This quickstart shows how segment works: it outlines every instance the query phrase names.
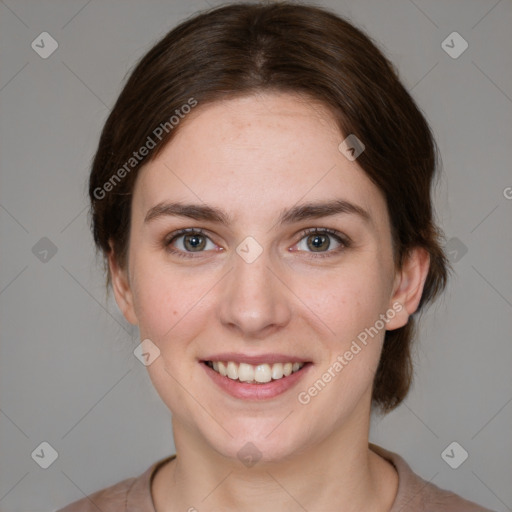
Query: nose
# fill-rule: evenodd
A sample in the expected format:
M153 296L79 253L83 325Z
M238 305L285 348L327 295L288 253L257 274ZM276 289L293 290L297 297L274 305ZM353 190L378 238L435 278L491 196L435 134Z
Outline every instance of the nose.
M264 250L257 259L249 263L237 254L233 254L233 268L226 277L220 307L220 318L223 325L234 332L238 337L242 337L247 340L261 340L285 327L290 322L291 314L290 293L283 281L283 277L278 275L278 271L272 268L267 254Z

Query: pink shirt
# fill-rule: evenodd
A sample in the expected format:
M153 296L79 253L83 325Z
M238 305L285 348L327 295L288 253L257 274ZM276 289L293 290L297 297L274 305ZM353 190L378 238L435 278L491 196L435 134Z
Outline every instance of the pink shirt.
M442 489L426 481L414 473L404 459L397 454L370 443L370 449L383 457L394 465L398 474L398 488L396 498L389 512L493 512L450 492ZM136 478L129 478L72 503L57 512L111 512L156 512L151 493L151 481L158 468L172 459L174 455L160 460L149 467L146 471Z

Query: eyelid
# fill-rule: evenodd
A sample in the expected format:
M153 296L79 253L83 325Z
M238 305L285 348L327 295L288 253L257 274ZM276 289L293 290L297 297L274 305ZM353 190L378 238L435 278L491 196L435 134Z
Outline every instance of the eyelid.
M328 228L321 228L316 227L312 228L307 228L303 230L299 233L301 238L300 237L299 241L306 236L313 233L328 234L338 239L339 242L344 244L348 246L352 243L351 239L345 234L334 229Z

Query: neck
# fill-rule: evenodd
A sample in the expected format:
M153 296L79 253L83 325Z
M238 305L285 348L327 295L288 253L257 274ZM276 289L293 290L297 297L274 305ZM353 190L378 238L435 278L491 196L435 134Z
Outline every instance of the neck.
M175 419L173 424L177 453L177 457L160 477L159 490L154 496L157 512L169 512L175 510L209 510L244 511L278 510L283 512L325 510L387 512L391 507L396 494L398 480L394 467L368 448L369 415L357 417L352 426L346 425L324 440L304 449L286 460L266 462L260 461L251 467L246 467L238 461L222 456Z

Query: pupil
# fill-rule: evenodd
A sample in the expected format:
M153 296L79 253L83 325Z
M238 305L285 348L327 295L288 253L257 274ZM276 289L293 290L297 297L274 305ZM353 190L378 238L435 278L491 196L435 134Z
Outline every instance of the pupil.
M327 245L323 248L327 249L329 246L329 240L326 236L322 235L313 235L312 238L312 245L314 249L322 249L322 245L327 241Z
M185 244L191 246L188 248L196 249L202 249L205 243L204 240L201 240L202 236L200 235L188 235L185 239Z

